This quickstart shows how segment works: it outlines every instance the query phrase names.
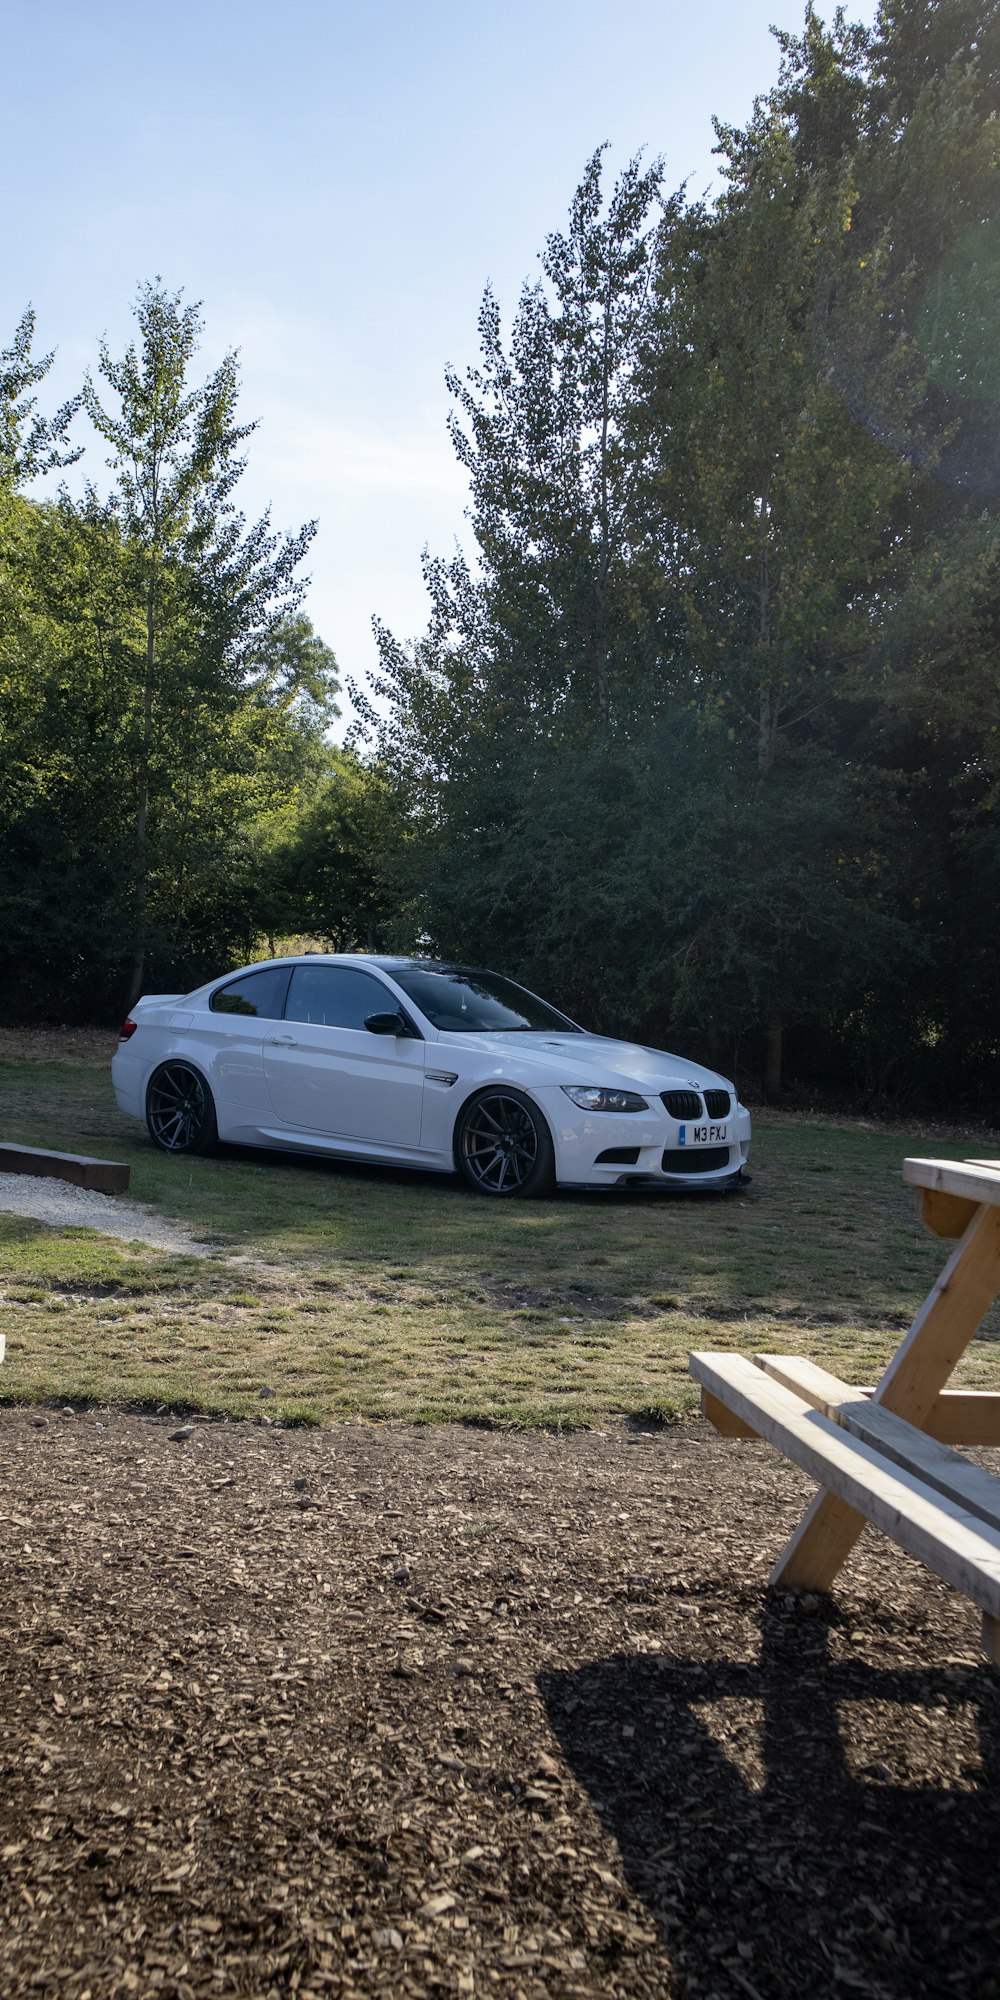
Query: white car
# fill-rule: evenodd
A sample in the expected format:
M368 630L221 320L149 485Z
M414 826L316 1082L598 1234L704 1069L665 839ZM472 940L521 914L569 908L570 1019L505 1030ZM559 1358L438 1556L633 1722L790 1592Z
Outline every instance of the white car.
M124 1024L111 1071L119 1108L145 1123L155 1144L171 1154L206 1152L217 1141L461 1173L477 1192L499 1198L543 1194L557 1185L574 1187L723 1185L739 1178L750 1147L750 1118L727 1079L677 1056L587 1033L550 1005L500 974L421 958L313 954L269 961L214 980L187 995L154 995L140 1000Z

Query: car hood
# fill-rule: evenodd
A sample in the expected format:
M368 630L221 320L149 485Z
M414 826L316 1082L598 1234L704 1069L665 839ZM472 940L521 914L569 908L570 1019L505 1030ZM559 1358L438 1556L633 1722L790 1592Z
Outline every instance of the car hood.
M546 1074L537 1079L562 1083L604 1083L621 1079L657 1091L689 1085L700 1088L724 1085L735 1093L733 1084L713 1070L671 1053L604 1037L543 1032L531 1033L520 1032L471 1034L440 1031L437 1046L486 1053L515 1054L523 1064Z

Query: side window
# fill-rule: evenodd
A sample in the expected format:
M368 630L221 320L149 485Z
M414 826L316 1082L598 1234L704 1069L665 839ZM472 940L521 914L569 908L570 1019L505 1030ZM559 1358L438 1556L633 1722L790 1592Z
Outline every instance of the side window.
M391 1011L395 1003L393 994L373 976L352 967L299 966L293 971L285 1012L286 1019L339 1028L363 1030L366 1017L373 1013Z
M269 968L247 975L214 992L210 1003L212 1011L271 1019L280 1019L289 974L287 965Z

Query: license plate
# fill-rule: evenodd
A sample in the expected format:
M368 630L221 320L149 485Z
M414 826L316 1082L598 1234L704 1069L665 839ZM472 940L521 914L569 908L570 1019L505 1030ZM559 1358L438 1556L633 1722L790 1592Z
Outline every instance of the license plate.
M728 1124L696 1123L686 1123L679 1126L679 1146L724 1145L728 1143Z

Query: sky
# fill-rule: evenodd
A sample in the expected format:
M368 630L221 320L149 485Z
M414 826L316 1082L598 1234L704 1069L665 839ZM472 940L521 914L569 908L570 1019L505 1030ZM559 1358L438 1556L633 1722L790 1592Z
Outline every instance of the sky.
M478 0L286 1L283 7L254 0L177 0L169 10L136 0L52 0L43 8L5 0L5 157L20 164L17 192L4 203L0 290L0 348L30 302L37 314L36 352L58 350L41 398L48 410L77 387L103 335L116 353L132 338L135 288L152 277L202 303L205 325L199 380L230 347L240 350L242 418L257 418L240 503L252 519L268 507L280 529L317 518L305 608L345 672L362 681L377 662L370 621L378 615L400 639L416 636L427 624L420 551L446 555L467 536L465 482L447 437L444 368L475 363L478 303L489 280L509 326L523 281L534 279L546 234L562 225L586 159L605 141L609 177L639 151L664 158L666 186L699 194L714 184L712 115L740 124L776 75L779 57L768 24L801 29L801 0L514 0L488 8ZM81 422L85 474L106 487L103 447ZM875 0L860 0L850 15L870 21Z

